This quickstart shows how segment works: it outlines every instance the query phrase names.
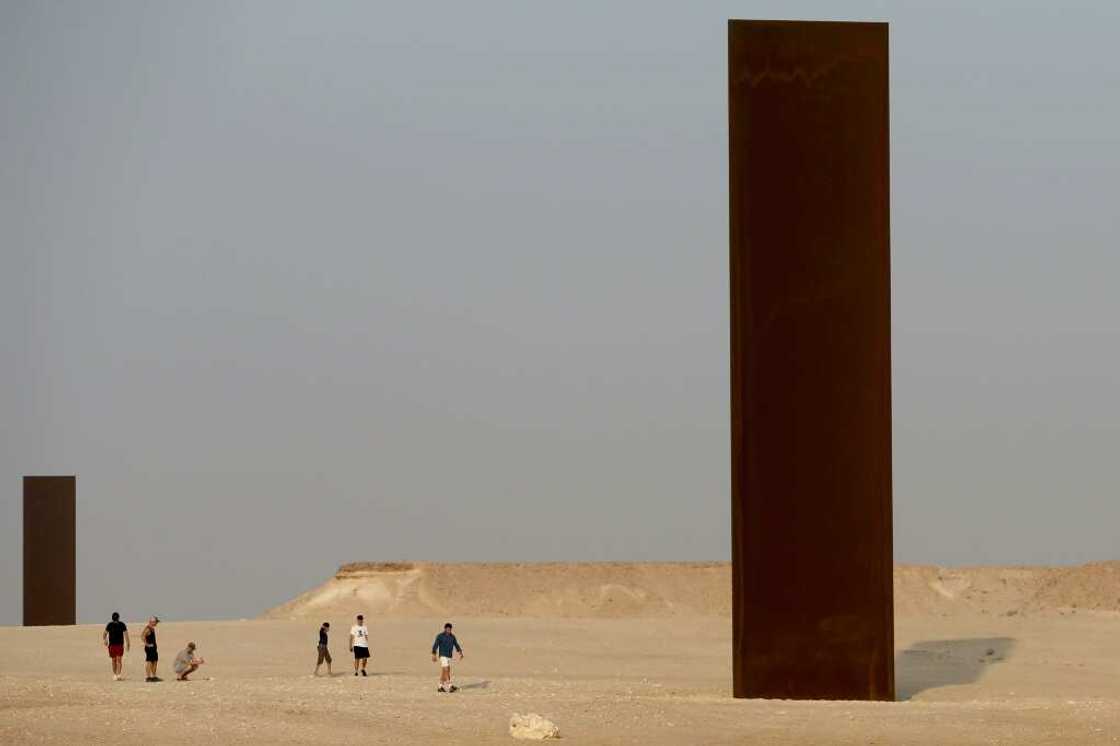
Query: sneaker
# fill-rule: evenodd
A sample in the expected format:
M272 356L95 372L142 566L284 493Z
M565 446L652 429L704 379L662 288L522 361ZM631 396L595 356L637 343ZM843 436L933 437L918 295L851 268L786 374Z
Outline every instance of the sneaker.
M151 680L153 682L162 682L163 680L161 678L157 677L152 677Z
M360 674L356 671L355 670L354 676L356 677Z
M447 690L451 693L457 692L459 689L457 686L453 685Z
M361 673L361 674L363 677L367 676L366 670L362 668Z
M437 687L437 692L442 693L447 693L447 690L442 686Z

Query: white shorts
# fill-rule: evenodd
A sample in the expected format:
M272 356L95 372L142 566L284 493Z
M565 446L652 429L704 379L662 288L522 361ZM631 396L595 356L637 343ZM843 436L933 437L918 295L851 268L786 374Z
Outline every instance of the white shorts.
M440 666L443 668L448 668L451 666L452 660L450 657L446 657L440 656L439 659Z

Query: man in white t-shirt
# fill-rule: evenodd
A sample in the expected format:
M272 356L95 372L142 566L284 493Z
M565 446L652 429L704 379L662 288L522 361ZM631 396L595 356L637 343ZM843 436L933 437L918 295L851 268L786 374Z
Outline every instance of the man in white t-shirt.
M369 656L369 629L365 626L363 614L356 617L356 624L350 629L350 641L349 646L354 656L354 675L359 676L359 670L362 676L367 676L366 667Z

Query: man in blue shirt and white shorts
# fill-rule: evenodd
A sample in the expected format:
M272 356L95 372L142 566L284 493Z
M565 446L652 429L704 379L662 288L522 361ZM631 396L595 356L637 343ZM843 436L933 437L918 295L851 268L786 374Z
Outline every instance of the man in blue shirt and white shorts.
M439 661L441 669L440 681L437 692L458 692L458 688L452 684L451 666L453 652L458 650L460 662L463 658L463 651L452 631L452 623L445 623L443 632L436 637L432 647L432 662Z

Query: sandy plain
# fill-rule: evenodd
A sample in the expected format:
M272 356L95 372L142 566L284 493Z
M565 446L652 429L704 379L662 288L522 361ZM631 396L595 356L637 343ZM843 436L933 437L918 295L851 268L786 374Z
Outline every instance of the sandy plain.
M1058 744L1120 744L1120 611L1063 607L985 611L950 599L935 589L944 604L896 619L896 675L899 701L891 703L744 701L730 698L730 622L723 614L610 617L455 617L456 629L468 656L454 671L462 691L450 696L435 693L438 670L429 657L431 642L446 616L369 616L373 653L370 678L353 678L344 635L351 621L335 608L281 608L288 618L204 622L165 621L160 627L163 683L144 683L142 652L136 647L126 659L127 681L112 682L107 655L98 642L102 625L0 629L0 743L514 743L507 730L510 714L535 712L554 720L569 743L712 744ZM195 682L171 681L170 658L190 639L208 660ZM335 677L312 678L319 616L332 621ZM129 621L130 630L137 636L143 621Z

